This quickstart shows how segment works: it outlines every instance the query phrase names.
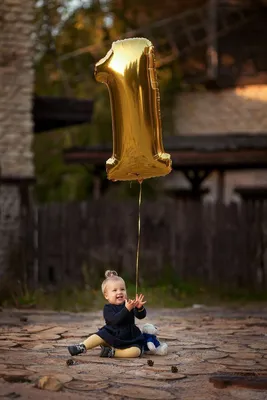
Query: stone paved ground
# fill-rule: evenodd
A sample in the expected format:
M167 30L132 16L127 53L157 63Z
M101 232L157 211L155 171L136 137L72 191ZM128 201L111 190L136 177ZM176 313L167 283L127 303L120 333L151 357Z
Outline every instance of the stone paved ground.
M97 312L75 314L54 312L3 310L0 314L0 399L37 399L52 400L101 399L116 400L136 399L227 400L267 400L267 318L266 309L239 309L207 308L203 307L179 310L168 309L160 310L148 310L148 316L145 321L156 324L160 330L160 340L168 342L169 354L165 357L147 355L140 359L107 359L99 358L99 348L84 354L73 358L76 364L69 366L65 363L70 359L66 349L66 345L78 342L89 334L95 332L103 323L101 311ZM219 372L231 378L241 377L237 383L225 387L213 385L209 378L218 377ZM149 359L155 362L153 367L146 364ZM36 388L37 381L44 389ZM259 381L263 388L254 385ZM49 390L49 386L54 389L62 389L59 391ZM172 372L173 367L177 367L178 372Z

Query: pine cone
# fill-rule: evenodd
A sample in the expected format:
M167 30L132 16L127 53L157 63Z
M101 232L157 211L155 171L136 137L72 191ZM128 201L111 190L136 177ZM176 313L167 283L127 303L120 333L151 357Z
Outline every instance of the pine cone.
M152 360L147 360L148 367L149 366L153 367L152 366L154 365L154 361Z
M171 372L173 373L177 373L178 372L178 368L175 366L171 366Z
M68 359L66 362L67 366L73 365L74 364L74 360L72 359Z

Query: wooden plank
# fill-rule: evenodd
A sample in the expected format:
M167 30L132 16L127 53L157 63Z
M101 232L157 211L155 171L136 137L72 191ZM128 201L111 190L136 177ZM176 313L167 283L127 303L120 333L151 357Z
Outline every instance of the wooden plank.
M166 146L166 149L171 155L173 167L177 169L181 169L190 167L209 168L219 169L223 167L226 170L242 169L261 168L267 168L267 149L259 149L237 150L232 149L229 151L212 151L180 150L168 150ZM77 150L69 151L64 154L64 160L68 163L85 163L105 166L105 162L110 156L111 152L103 150L97 151L83 149Z

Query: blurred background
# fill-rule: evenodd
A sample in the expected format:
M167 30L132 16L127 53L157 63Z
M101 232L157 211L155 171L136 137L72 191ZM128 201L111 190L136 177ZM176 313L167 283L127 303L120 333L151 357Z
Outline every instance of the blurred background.
M248 298L264 298L267 286L267 0L164 0L23 0L2 0L0 73L1 77L0 124L0 302L10 301L17 306L37 303L42 296L65 292L59 303L64 309L66 297L79 307L88 306L88 292L95 293L106 269L113 268L134 283L137 234L138 198L138 183L111 182L106 179L105 163L112 153L112 133L110 103L106 86L95 81L93 74L94 66L109 50L113 41L133 37L147 37L155 46L158 77L160 89L164 148L172 155L173 173L163 178L146 180L143 184L144 196L141 211L140 286L161 289L169 303L182 304L187 297L215 295ZM69 293L77 293L74 300ZM84 290L84 297L78 298Z

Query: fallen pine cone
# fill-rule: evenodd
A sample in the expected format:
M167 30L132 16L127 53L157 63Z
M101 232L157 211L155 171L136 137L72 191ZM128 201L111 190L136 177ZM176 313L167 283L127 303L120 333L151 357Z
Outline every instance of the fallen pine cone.
M152 360L147 360L148 367L149 366L153 367L152 366L154 365L154 361Z
M73 364L75 363L73 359L68 359L66 362L67 366L75 365Z
M171 366L171 372L173 373L177 373L178 372L178 368L175 366Z

